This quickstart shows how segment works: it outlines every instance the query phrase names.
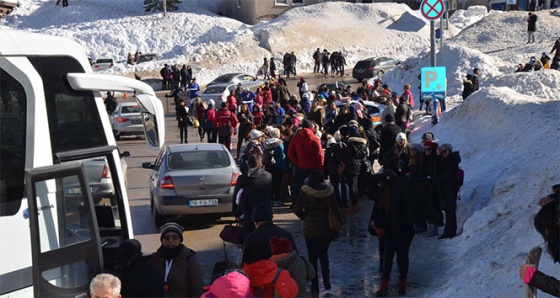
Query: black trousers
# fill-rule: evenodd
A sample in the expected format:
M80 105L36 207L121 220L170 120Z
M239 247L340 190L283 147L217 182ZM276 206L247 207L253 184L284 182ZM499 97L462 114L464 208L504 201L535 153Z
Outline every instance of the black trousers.
M180 142L183 143L188 143L188 132L187 128L189 128L185 125L181 126L179 126L180 132Z
M456 210L454 209L444 209L445 217L445 224L444 228L443 235L451 236L455 236L456 235L457 227L457 223Z
M226 137L220 136L219 137L219 143L222 144L231 152L231 135L230 135Z
M311 238L306 237L305 239L308 252L308 257L309 261L315 269L316 273L314 280L312 281L312 285L318 287L318 278L319 273L318 266L318 259L321 265L321 270L323 279L329 279L330 275L329 265L328 250L331 240L330 238ZM318 292L318 288L316 289Z
M358 203L359 192L358 185L358 180L359 176L357 174L356 176L352 175L345 175L345 180L349 188L349 198L352 205L357 205Z
M407 277L409 266L409 251L415 233L413 225L409 227L401 227L399 232L392 232L386 229L384 241L385 245L383 261L383 269L382 278L389 278L391 272L394 255L396 254L397 258L397 265L400 276L399 279L407 279Z

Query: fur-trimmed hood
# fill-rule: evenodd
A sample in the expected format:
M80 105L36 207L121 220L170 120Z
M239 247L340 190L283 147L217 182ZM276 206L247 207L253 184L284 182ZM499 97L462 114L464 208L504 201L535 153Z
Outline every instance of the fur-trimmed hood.
M305 185L301 188L302 193L303 192L311 198L309 199L325 199L332 195L334 192L334 187L330 184L326 184L326 188L321 190L318 190Z
M266 139L263 145L264 145L265 149L272 149L277 147L284 142L281 139L277 138L268 138L270 139Z
M365 145L366 143L367 145L367 139L359 137L351 137L349 138L348 138L347 142L350 143L355 142L360 143Z

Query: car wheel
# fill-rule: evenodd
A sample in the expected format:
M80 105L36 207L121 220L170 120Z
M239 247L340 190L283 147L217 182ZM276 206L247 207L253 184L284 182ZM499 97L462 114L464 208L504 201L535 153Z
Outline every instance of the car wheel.
M157 210L157 209L154 205L153 198L151 201L151 206L154 223L155 225L159 227L165 224L166 220L164 215L160 214Z
M120 140L121 138L119 133L115 131L114 134L116 140Z

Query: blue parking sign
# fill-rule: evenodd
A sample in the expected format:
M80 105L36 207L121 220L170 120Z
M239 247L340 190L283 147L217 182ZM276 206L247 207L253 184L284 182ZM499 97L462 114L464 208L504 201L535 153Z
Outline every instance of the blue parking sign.
M435 98L442 99L445 97L447 84L446 73L446 67L425 67L421 69L421 84L422 100L430 100Z

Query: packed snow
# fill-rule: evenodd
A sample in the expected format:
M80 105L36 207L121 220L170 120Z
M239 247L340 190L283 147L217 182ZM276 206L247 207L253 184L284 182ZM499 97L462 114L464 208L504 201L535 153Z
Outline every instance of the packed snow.
M418 116L411 139L417 141L423 131L432 130L440 142L451 143L461 154L465 180L457 210L460 235L452 240L416 237L411 251L411 263L423 263L421 272L409 271L409 281L422 280L421 276L430 276L437 281L425 285L417 283L409 292L410 296L436 297L523 297L523 284L518 275L519 267L525 260L526 253L534 246L544 244L540 235L534 231L531 220L538 209L537 199L551 192L551 186L558 183L560 143L560 71L544 70L536 72L514 73L517 63L527 63L531 56L540 57L542 52L549 52L560 33L560 17L549 10L536 12L539 18L535 44L526 44L526 12L518 11L502 12L488 11L483 7L472 7L467 10L456 11L450 18L443 45L437 55L437 65L447 67L448 91L448 110L442 115L440 123L431 129L427 117ZM133 0L89 0L71 1L68 7L55 6L53 0L23 0L17 9L0 21L0 26L72 38L84 46L84 50L91 58L110 57L124 62L129 52L157 53L161 60L132 66L121 63L105 72L130 76L135 72L156 78L163 63L191 65L199 82L204 84L220 74L237 71L255 73L263 57L279 57L287 51L295 51L301 73L312 71L312 53L317 47L344 52L350 65L363 58L382 55L394 57L405 61L400 67L387 73L383 78L395 91L408 82L416 87L419 83L417 77L423 67L429 66L429 23L416 11L403 4L386 3L358 4L331 2L295 8L276 18L251 26L217 15L220 0L183 1L178 12L171 12L165 17L160 13L144 12L140 1ZM481 90L473 94L463 103L461 98L462 80L475 66L480 69ZM547 253L541 260L540 270L558 278L558 266ZM344 271L353 268L335 268Z

